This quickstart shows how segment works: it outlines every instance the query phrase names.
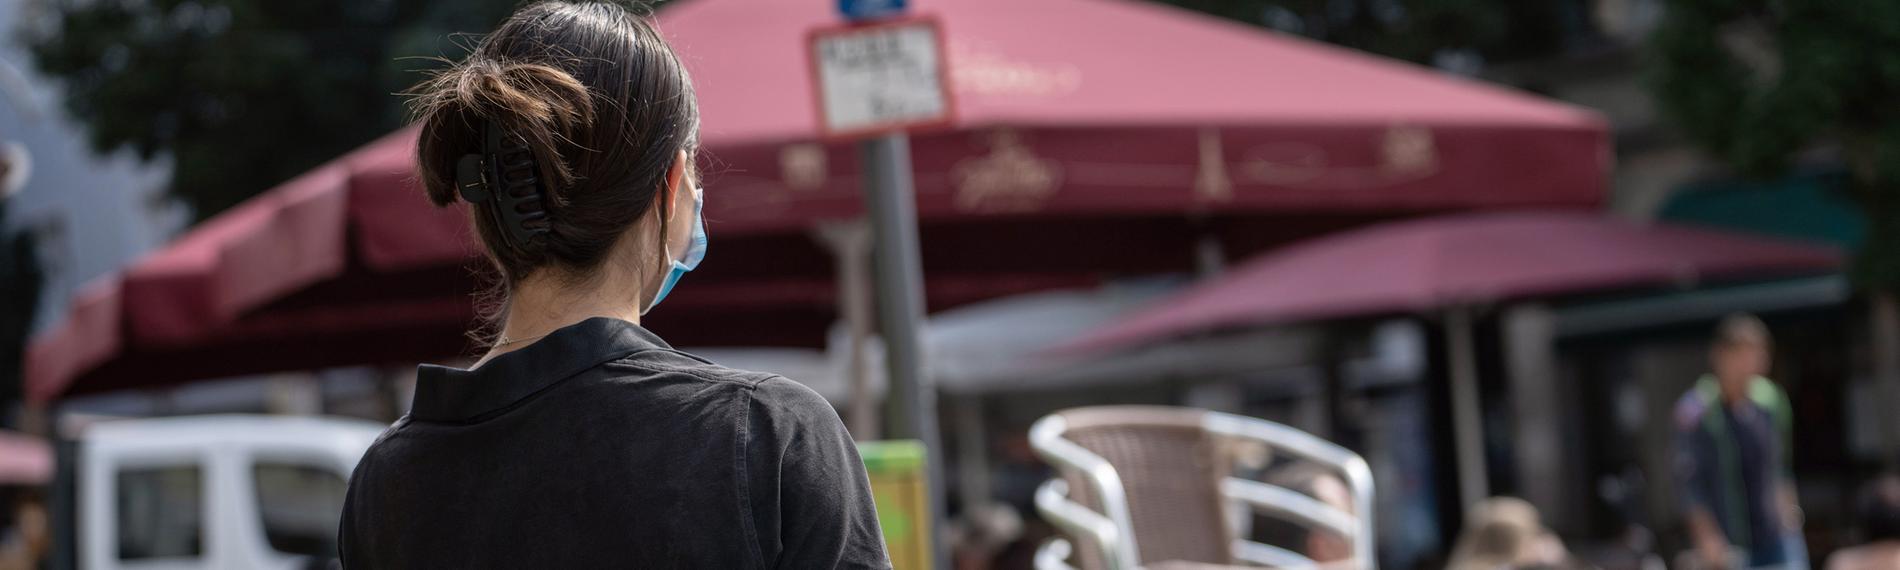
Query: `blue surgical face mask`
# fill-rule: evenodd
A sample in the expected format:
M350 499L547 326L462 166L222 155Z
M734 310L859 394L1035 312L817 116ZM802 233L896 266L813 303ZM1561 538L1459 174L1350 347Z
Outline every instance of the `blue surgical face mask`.
M702 206L703 206L703 190L694 193L694 211L692 231L684 258L671 260L671 266L658 291L652 300L641 313L645 314L662 301L686 273L693 270L704 258L707 248L707 236L704 230Z

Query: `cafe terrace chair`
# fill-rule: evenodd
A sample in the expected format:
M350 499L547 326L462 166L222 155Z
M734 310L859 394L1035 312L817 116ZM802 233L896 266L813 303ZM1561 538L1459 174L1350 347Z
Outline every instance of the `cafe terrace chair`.
M1283 568L1320 568L1312 559L1281 547L1245 540L1236 530L1229 514L1236 507L1347 537L1352 557L1323 567L1374 570L1373 484L1369 468L1360 456L1310 434L1265 420L1197 409L1153 406L1105 406L1066 410L1041 418L1028 433L1033 449L1058 472L1035 492L1037 510L1063 534L1045 543L1034 557L1037 570L1117 570L1259 566ZM1295 490L1231 475L1236 451L1247 445L1263 445L1272 453L1312 462L1338 474L1349 490L1353 501L1349 511L1331 506Z

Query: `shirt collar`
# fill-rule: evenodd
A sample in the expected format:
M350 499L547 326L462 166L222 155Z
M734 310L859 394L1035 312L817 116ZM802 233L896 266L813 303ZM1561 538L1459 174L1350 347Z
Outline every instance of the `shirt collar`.
M525 347L500 355L472 370L429 364L420 364L410 415L421 421L456 422L477 421L486 415L509 407L569 377L604 363L642 350L671 348L662 339L637 324L615 318L595 317L559 329Z

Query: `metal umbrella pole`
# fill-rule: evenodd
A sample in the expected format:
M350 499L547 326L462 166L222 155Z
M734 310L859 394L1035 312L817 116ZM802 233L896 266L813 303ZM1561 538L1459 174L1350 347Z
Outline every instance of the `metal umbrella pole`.
M1481 396L1478 384L1474 336L1473 311L1469 306L1456 306L1445 311L1444 322L1450 381L1450 390L1457 475L1461 503L1466 509L1489 496L1489 486L1485 462Z
M885 430L891 437L921 440L926 447L926 476L930 529L946 529L943 513L943 463L936 413L936 391L924 372L919 337L924 312L922 278L917 229L915 200L908 135L890 134L859 143L864 172L866 205L874 236L875 283L880 331L884 340L888 384ZM950 568L947 552L940 533L930 541L936 568Z

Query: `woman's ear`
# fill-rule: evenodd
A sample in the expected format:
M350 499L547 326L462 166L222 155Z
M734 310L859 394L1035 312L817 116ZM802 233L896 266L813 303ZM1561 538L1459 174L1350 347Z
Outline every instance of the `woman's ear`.
M689 191L686 177L689 164L689 157L684 149L678 151L667 173L663 199L666 210L670 215L676 211L676 207L681 203L681 190Z

